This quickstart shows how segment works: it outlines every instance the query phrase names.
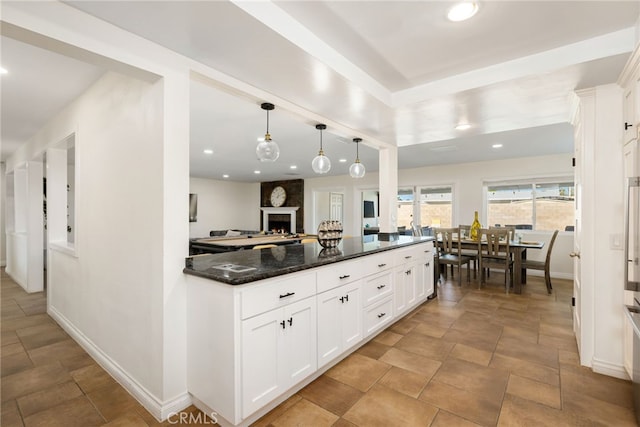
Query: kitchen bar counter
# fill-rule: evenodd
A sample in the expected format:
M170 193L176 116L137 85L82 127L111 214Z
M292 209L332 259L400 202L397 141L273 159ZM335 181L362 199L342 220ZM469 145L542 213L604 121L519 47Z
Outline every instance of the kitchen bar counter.
M213 254L205 254L186 257L186 264L183 273L203 277L231 285L239 285L308 269L332 263L356 258L405 246L431 241L432 237L399 236L396 241L380 241L375 235L344 238L336 248L326 249L321 247L319 243L307 244L293 244L257 250L247 250Z

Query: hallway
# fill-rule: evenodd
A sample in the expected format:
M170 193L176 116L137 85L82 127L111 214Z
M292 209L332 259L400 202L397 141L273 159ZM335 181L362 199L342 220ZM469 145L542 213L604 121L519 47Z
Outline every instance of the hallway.
M572 331L570 306L572 282L554 279L554 294L549 296L540 277L531 277L522 295L505 295L500 285L502 275L496 274L488 285L479 291L476 282L457 287L457 279L440 286L438 299L425 303L258 421L256 426L362 426L421 425L440 426L463 425L503 426L524 425L574 426L635 425L630 382L592 373L590 369L579 366L576 346ZM46 313L46 302L43 293L28 295L5 274L3 268L1 293L2 307L2 385L2 426L143 426L176 425L178 421L159 423L77 345ZM211 425L196 408L189 407L187 413L193 415L190 425Z

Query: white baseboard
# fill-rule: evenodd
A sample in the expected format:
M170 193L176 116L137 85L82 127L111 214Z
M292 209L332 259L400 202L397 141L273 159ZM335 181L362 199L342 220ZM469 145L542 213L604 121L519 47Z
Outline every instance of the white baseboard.
M597 373L614 377L626 380L630 380L626 370L623 364L615 364L605 361L599 360L594 358L592 361L592 370Z
M121 367L80 331L63 315L58 311L53 306L49 305L47 312L88 354L142 405L159 421L164 421L169 416L186 408L192 404L192 400L190 395L186 390L178 396L166 401L161 401L133 378Z

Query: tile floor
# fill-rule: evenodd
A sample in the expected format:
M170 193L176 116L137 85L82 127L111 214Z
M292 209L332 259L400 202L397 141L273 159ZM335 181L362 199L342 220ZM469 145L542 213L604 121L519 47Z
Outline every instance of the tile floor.
M550 426L635 426L630 382L596 374L579 365L576 343L573 336L570 304L572 285L571 281L554 280L554 295L548 296L541 278L531 277L523 295L504 295L499 275L480 291L475 282L458 287L456 279L441 285L439 297L422 305L258 421L255 426ZM27 294L2 271L1 302L1 372L2 426L140 426L177 425L166 422L159 423L83 351L47 314L44 294ZM197 418L198 410L190 406L185 412Z

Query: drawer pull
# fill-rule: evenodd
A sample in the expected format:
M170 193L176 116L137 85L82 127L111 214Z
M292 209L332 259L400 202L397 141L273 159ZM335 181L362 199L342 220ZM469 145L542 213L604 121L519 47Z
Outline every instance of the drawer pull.
M346 296L340 297L340 301L343 303L348 302L348 299L349 301L348 295L344 295Z
M410 275L411 274L411 270L409 270L405 271L406 276L407 275Z
M284 298L295 295L295 292L289 292L283 295L280 295L279 298Z
M386 263L381 263L383 264L378 264L378 267L381 268L387 265Z
M430 251L432 250L426 250L423 252L428 253L432 252Z
M429 267L430 265L430 264L428 261L425 265L425 267Z
M377 289L380 290L384 288L385 286L386 288L386 284L381 285L377 286Z
M289 324L289 326L292 326L293 319L291 316L288 320Z
M340 278L341 280L347 278L351 277L349 276L351 275L342 275L344 276L339 276L339 280Z
M384 316L387 314L383 312L383 313L378 314L377 317L380 318L384 317Z
M280 324L284 330L285 328L285 323L284 319L281 323L280 321Z
M408 255L403 258L408 259L412 258L412 255Z

